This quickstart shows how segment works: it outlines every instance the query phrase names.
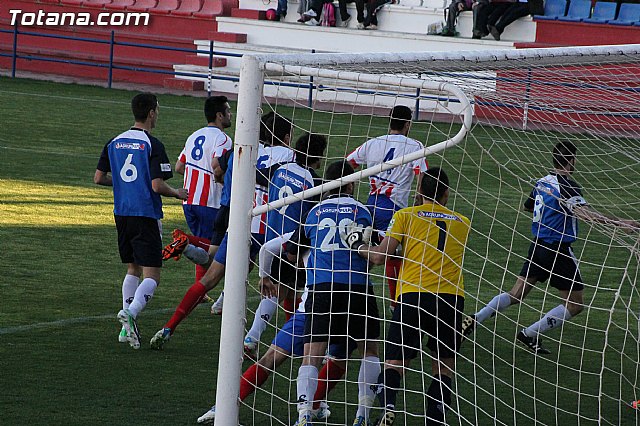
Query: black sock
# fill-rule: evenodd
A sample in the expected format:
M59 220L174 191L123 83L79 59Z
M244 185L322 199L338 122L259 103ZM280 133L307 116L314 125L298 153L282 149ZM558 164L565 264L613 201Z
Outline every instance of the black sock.
M427 425L440 425L444 424L444 415L447 408L451 403L451 388L452 380L450 377L442 375L435 375L427 393L428 402L427 409Z
M378 383L379 383L378 388L377 395L380 407L386 407L390 406L395 407L397 390L399 389L402 377L398 371L394 369L388 368L379 374Z

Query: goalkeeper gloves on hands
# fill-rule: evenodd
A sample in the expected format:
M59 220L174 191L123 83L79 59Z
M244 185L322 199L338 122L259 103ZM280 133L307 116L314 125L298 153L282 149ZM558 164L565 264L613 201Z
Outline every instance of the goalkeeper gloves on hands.
M345 241L348 246L352 249L357 250L362 244L371 245L371 240L373 229L371 226L364 227L361 225L354 223L348 225L346 230L347 234Z

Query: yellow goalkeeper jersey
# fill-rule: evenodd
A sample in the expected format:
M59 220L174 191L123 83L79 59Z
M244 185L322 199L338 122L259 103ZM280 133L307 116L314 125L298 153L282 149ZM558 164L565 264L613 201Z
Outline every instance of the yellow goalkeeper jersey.
M403 261L398 280L399 287L396 294L396 298L403 293L418 292L426 292L452 294L464 296L464 289L462 269L463 256L470 229L470 221L467 217L463 216L436 203L429 203L419 206L411 207L399 210L394 215L386 235L399 241L402 245L402 251Z

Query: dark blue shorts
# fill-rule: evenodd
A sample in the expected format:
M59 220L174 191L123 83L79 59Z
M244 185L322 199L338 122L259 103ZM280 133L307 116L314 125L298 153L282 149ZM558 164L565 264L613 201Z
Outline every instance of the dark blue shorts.
M264 243L265 234L258 234L252 233L251 236L250 259L253 260L255 259L261 247ZM226 265L227 255L228 232L223 239L215 255L214 260L219 263Z
M183 204L184 215L189 228L193 235L211 240L213 233L214 224L218 211L218 209L205 206L192 205L188 204Z

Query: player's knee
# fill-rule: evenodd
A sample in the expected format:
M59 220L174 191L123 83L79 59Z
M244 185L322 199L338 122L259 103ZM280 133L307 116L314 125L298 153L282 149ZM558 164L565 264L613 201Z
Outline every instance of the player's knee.
M573 317L579 314L583 311L584 307L585 306L581 303L577 303L569 302L567 305L567 309L571 315Z

